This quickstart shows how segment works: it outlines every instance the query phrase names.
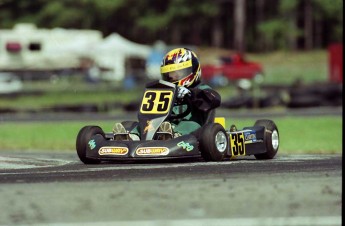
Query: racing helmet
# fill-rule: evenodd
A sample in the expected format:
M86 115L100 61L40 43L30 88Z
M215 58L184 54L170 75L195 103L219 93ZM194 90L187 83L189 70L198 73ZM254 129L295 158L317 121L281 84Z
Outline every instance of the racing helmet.
M200 83L201 77L201 72L199 60L194 52L188 49L184 48L177 48L168 52L164 57L160 69L163 80L173 83L179 86L192 87Z

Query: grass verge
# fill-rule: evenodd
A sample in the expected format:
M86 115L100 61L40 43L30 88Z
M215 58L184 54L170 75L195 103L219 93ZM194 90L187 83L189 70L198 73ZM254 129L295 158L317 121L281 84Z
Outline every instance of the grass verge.
M114 121L87 121L83 122L42 122L38 123L32 122L0 122L0 151L21 151L26 152L31 151L35 152L46 151L55 151L74 152L75 148L75 140L78 133L81 128L86 125L99 125L106 132L110 132ZM280 135L280 148L279 153L284 154L342 154L342 116L326 116L324 117L284 117L273 119L278 127ZM231 121L227 120L226 124L228 128L231 124L235 124L240 129L244 127L254 125L255 119L233 119Z

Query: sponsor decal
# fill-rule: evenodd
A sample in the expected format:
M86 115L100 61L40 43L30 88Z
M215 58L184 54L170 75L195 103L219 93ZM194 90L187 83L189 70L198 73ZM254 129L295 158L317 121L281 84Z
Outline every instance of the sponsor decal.
M250 143L258 141L256 139L256 133L253 131L249 131L251 132L244 132L245 142L246 143Z
M166 65L162 67L161 68L161 73L166 73L178 70L184 69L190 67L192 67L192 62L191 60L187 60L189 61L178 63L179 64L174 64Z
M191 152L194 148L194 146L189 144L190 143L187 143L183 141L182 141L178 143L177 146L182 148L189 152L190 150Z
M166 147L141 147L136 150L136 154L138 155L145 156L164 156L169 154L169 149Z
M98 152L100 156L101 155L126 155L128 152L128 148L126 147L101 147Z
M146 127L144 129L144 133L148 133L146 132L150 131L154 130L154 128L153 124L151 120L148 120L147 123Z
M95 139L94 141L93 139L89 141L88 144L91 150L93 150L96 146L96 144Z
M256 134L248 134L245 136L245 140L256 140Z

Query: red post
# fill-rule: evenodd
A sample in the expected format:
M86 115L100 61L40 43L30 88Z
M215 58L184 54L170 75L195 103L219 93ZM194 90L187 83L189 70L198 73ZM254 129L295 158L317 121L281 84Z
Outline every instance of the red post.
M328 49L329 57L329 79L331 82L342 83L343 81L343 44L341 43L336 43L329 45Z

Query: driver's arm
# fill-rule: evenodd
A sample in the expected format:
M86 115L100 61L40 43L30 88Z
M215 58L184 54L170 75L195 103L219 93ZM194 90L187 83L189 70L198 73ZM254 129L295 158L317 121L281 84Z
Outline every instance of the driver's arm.
M191 102L194 107L201 111L206 112L212 109L219 107L221 102L221 98L217 91L214 90L210 87L205 85L205 86L196 87L190 89L191 93Z

